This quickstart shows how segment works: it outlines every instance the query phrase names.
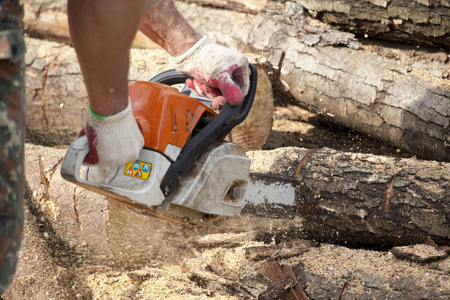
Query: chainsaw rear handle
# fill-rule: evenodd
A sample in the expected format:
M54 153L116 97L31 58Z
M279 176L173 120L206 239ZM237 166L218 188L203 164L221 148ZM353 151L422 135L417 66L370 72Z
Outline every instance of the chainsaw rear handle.
M182 178L186 175L200 155L205 151L207 147L217 140L222 139L236 126L240 124L247 116L253 104L256 92L257 78L257 71L254 65L249 64L250 72L250 85L248 93L241 104L237 106L232 106L227 102L218 115L206 126L189 141L186 143L176 161L172 163L162 181L160 187L162 191L166 196L172 193L179 185ZM171 85L184 83L190 77L174 70L168 70L150 79L151 82L156 82Z

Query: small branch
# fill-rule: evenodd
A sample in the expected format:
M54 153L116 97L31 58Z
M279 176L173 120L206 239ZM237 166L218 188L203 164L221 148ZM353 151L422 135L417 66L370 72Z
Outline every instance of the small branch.
M49 64L47 64L44 68L44 77L41 85L42 95L42 99L41 112L42 110L44 120L48 128L49 124L48 117L47 118L46 109L46 100L45 89L46 83L48 76Z

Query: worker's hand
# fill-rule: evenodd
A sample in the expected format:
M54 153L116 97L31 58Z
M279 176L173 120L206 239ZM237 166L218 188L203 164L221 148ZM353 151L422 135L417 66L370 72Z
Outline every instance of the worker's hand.
M144 144L144 140L141 132L132 112L130 100L126 109L112 116L102 116L95 113L89 108L86 127L80 132L79 136L86 135L88 138L90 151L84 160L85 165L94 165L98 167L105 168L117 167L122 165L137 158Z
M191 48L183 54L177 57L172 59L173 64L177 71L190 75L194 78L186 81L187 86L201 96L206 96L213 101L212 106L216 109L221 108L227 100L233 106L241 104L249 89L249 63L246 56L232 49L221 46L214 43L204 36Z

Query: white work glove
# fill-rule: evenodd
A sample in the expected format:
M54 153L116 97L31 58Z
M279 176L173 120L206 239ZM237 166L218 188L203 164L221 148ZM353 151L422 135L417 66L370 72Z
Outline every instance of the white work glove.
M246 56L232 49L215 44L206 37L203 37L191 48L180 56L172 58L172 63L176 70L182 73L192 76L195 79L188 79L186 83L188 87L199 95L207 97L213 101L212 107L219 110L227 101L233 106L241 104L249 89L249 63Z
M79 137L85 134L88 138L90 151L84 160L84 164L94 166L101 168L108 168L117 167L134 160L138 157L140 151L144 145L144 139L138 125L132 112L131 103L128 99L128 106L123 111L111 116L102 116L97 114L90 109L87 114L87 126L80 132Z

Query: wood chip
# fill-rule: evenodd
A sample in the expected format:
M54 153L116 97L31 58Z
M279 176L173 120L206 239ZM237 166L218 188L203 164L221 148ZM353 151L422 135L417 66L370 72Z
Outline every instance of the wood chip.
M306 251L311 247L315 245L313 241L296 239L287 242L281 243L275 246L264 246L250 247L246 249L246 255L247 259L251 259L256 261L270 258L275 259L287 258L299 255Z
M297 281L300 286L301 286L303 290L306 289L307 285L307 283L305 275L305 267L303 263L301 262L300 262L293 267L293 271L296 276Z
M273 283L264 291L258 296L258 300L269 300L280 299L281 295L296 285L296 280L292 278L288 277L286 277L281 280Z
M266 290L260 294L258 299L284 299L305 300L309 299L305 292L303 291L302 287L298 284L297 275L291 266L287 266L281 269L277 262L273 260L263 263L260 269L262 274L272 282Z
M426 244L418 244L416 245L395 247L389 250L396 257L400 259L410 260L411 261L421 263L427 263L438 260L442 259L448 256L448 254L446 251L442 251L437 249L433 246Z
M276 261L272 260L261 265L260 270L261 274L263 275L272 282L278 281L282 279L284 277Z
M304 300L308 300L309 298L303 290L298 283L298 282L296 279L297 284L294 286L292 291L298 299ZM282 271L285 276L288 277L297 279L297 278L296 274L294 272L292 267L290 266L285 266Z

